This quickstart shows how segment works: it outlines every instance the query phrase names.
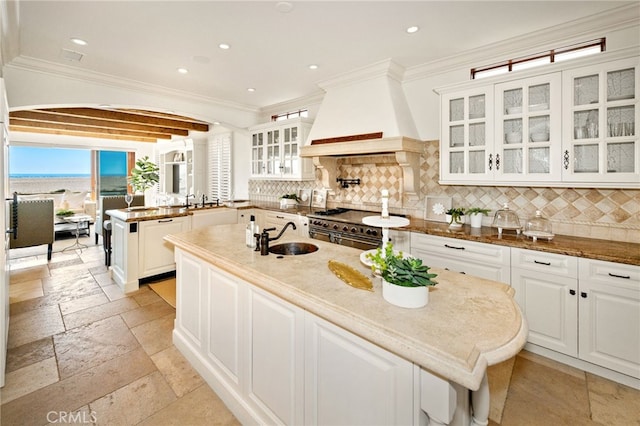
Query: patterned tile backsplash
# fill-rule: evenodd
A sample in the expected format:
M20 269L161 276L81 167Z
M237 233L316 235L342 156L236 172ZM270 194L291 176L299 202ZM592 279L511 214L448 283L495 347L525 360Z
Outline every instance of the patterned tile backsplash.
M439 154L438 141L432 141L426 144L426 152L421 161L421 196L419 201L402 195L402 172L392 156L370 156L342 158L339 162L339 178L361 178L361 184L338 189L328 197L328 207L338 206L357 209L380 211L380 189L389 189L389 208L391 213L405 214L424 219L426 196L451 197L453 207L477 207L491 209L489 216L483 218L483 225L490 226L494 212L506 204L519 215L522 225L539 210L551 221L554 233L559 234L628 242L640 243L640 190L577 188L466 186L446 186L438 184L439 166ZM318 177L315 182L253 180L249 182L250 199L254 201L277 202L281 195L303 189L322 188Z

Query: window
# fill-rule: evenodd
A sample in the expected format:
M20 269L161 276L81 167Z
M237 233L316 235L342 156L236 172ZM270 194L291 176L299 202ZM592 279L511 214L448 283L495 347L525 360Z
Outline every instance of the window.
M127 152L117 151L97 151L97 177L98 195L119 195L127 193L127 176L128 172L127 163Z
M471 79L479 79L535 67L566 60L575 59L580 57L598 53L605 51L606 43L606 38L602 38L593 40L528 56L509 60L496 64L471 69Z
M278 121L302 117L308 117L308 110L304 109L299 110L295 111L274 115L271 118L272 121Z
M230 132L215 134L209 142L208 147L209 177L208 181L209 195L209 200L229 200L233 198L232 187L232 169L231 165L232 137Z

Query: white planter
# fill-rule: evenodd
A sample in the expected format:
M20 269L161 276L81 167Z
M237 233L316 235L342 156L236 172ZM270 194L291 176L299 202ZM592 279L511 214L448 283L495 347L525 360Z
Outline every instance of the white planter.
M451 215L445 214L445 219L447 223L450 227L455 228L460 228L464 225L465 221L465 215L460 216L458 220L458 222L451 223L452 219Z
M481 213L472 213L469 215L470 219L470 226L473 228L481 228L482 224L482 220L483 214Z
M429 286L411 287L404 287L391 284L382 279L382 288L383 298L388 302L399 307L410 308L419 308L427 305L429 297Z

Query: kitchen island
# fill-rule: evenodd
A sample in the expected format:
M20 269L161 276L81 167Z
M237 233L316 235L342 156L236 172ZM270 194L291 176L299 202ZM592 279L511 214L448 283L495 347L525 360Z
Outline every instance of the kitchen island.
M316 424L321 423L423 423L427 417L436 424L486 424L489 400L485 368L515 356L526 342L527 326L513 297L513 290L505 284L435 269L439 284L431 289L429 305L419 309L402 309L383 301L379 279L374 279L374 292L352 288L332 274L327 265L329 260L337 260L367 275L371 271L359 262L360 250L285 233L279 242L300 241L317 245L320 250L306 255L278 257L272 254L263 256L244 245L244 225L231 225L169 235L165 239L176 246L177 284L177 307L174 343L221 397L242 423Z

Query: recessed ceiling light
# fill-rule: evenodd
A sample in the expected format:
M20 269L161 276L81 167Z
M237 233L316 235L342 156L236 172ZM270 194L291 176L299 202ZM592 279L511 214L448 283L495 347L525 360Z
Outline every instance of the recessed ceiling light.
M250 92L254 92L257 90L254 88L247 88L247 91Z
M292 3L285 1L281 1L277 3L276 4L276 10L281 13L288 13L292 11L294 7Z
M230 48L230 45L225 43L220 43L219 46L220 49L227 50Z
M407 34L408 33L411 34L416 32L420 29L419 28L418 26L411 26L406 29Z
M78 38L70 38L71 42L77 45L84 46L88 44L85 40Z
M182 67L177 69L177 72L181 74L186 74L188 73L188 69L184 68L183 69Z
M314 70L318 69L318 65L314 64L310 64L308 68L312 70Z
M213 125L220 125L220 122L216 121L215 122L214 120Z

